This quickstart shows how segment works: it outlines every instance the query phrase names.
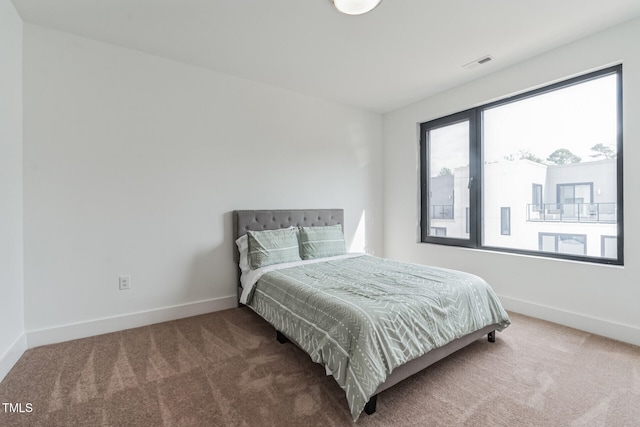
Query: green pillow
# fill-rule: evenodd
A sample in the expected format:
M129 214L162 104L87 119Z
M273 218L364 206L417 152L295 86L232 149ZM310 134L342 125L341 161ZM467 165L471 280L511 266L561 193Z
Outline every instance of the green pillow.
M341 224L331 226L300 227L300 239L302 259L314 259L346 254L346 247Z
M299 245L296 230L293 228L259 231L247 231L248 241L248 256L251 269L255 269L274 264L296 261L300 261Z

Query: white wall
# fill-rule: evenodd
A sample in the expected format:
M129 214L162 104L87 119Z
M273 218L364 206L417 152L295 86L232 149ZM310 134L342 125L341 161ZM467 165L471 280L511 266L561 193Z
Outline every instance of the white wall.
M364 212L366 219L366 244L371 251L382 253L381 115L371 113L60 32L25 23L24 48L24 166L25 322L31 346L236 306L236 268L232 258L231 211L235 209L286 208L345 208L347 239L351 242ZM131 275L131 290L118 291L118 275Z
M23 241L23 215L22 146L22 21L9 0L0 0L0 103L0 382L27 347L24 329Z
M469 271L485 277L499 294L505 306L509 309L633 343L640 344L640 228L640 194L634 184L640 181L640 148L640 59L640 51L637 46L640 35L640 19L627 23L571 44L388 114L384 118L384 230L385 256L407 261L445 266ZM417 124L426 121L559 80L622 61L623 65L624 96L624 166L625 266L617 267L571 262L417 243L419 215L418 142Z

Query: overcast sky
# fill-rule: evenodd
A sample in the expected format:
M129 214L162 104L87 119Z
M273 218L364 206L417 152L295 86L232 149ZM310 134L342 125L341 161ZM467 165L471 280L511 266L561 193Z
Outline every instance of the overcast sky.
M594 153L589 149L599 143L610 146L615 151L616 139L616 75L611 75L577 85L508 104L485 111L484 120L485 162L505 161L505 156L513 155L517 158L520 151L528 151L545 161L550 154L559 148L565 148L582 158L582 162L596 160L589 156ZM434 130L430 132L432 176L436 176L443 167L447 167L453 171L457 167L463 167L469 165L468 150L468 125L466 122Z

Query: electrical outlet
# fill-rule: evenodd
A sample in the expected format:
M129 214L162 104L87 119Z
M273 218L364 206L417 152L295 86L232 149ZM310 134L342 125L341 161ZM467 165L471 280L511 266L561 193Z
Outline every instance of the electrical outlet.
M122 290L126 290L130 289L131 284L131 280L130 276L120 276L119 279L119 289Z

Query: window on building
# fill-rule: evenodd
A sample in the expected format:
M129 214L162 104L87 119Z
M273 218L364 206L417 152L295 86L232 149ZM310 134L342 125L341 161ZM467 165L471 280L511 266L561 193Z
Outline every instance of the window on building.
M593 183L582 183L580 184L570 183L568 184L557 184L557 200L558 206L562 213L564 219L573 218L571 219L580 220L581 213L583 218L589 215L592 207L593 193Z
M446 227L432 227L432 229L430 231L430 235L444 237L446 237L447 233L447 231Z
M606 258L617 259L617 236L609 236L603 235L601 239L601 257Z
M510 207L501 207L501 220L500 218L501 226L501 235L510 235L511 233L511 227L510 218L511 216Z
M539 212L543 211L543 185L534 183L532 186L532 211Z
M622 167L622 66L615 66L421 124L421 219L422 241L426 242L623 265ZM447 236L439 235L435 230L446 226Z
M586 245L587 235L569 234L539 233L539 250L542 252L576 255L586 255L587 251Z

